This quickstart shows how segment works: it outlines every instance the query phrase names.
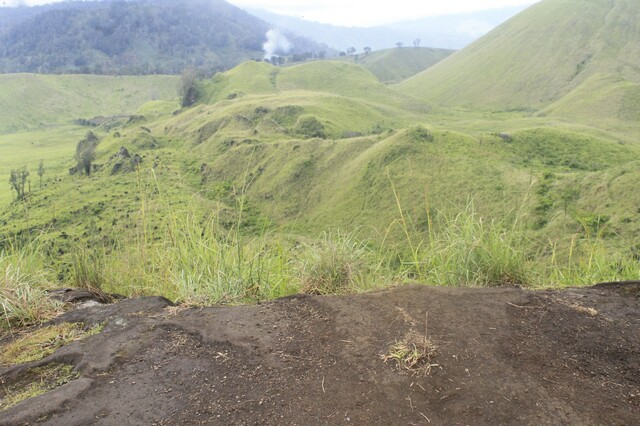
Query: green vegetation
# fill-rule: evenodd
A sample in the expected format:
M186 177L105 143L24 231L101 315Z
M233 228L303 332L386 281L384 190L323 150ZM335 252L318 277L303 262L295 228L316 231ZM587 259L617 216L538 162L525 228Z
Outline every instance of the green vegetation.
M398 83L427 69L454 53L454 50L429 48L423 47L415 47L406 49L387 49L356 55L352 55L339 58L343 60L356 63L369 71L377 77L380 81L388 84L393 83Z
M587 100L597 96L601 106L609 97L619 97L615 86L640 83L640 71L632 65L640 42L638 27L640 15L640 4L633 0L597 0L586 2L571 0L545 0L534 5L467 47L420 74L401 83L398 89L426 100L452 106L468 106L480 109L535 111L557 101L574 90L580 90L580 85L596 75L606 79L613 77L624 80L587 96ZM614 106L606 109L606 115L615 114L618 109ZM574 116L582 122L590 122L590 116Z
M60 308L46 303L46 288L67 285L130 295L159 294L192 305L247 302L283 296L301 291L318 294L355 292L408 282L453 286L522 285L532 287L559 287L640 277L639 154L635 88L630 71L617 79L588 73L602 58L595 50L591 58L570 66L575 88L566 87L569 98L538 100L536 95L513 91L513 104L497 96L487 103L494 111L446 108L414 98L422 92L387 86L359 65L336 61L317 61L284 68L251 61L198 83L199 101L183 108L169 99L146 102L142 95L124 117L103 121L73 122L79 117L57 110L52 120L56 128L0 135L0 173L5 174L5 190L0 192L0 233L5 239L0 265L6 276L2 292L3 322L10 326L37 323ZM98 140L87 177L69 174L77 144L87 133L87 123ZM46 175L21 198L9 183L11 171L25 169L34 177L42 157L47 161ZM477 43L441 63L469 56L504 33L517 43L513 28L532 30L518 17ZM527 12L546 17L572 2L542 2ZM625 64L627 54L621 50L606 60ZM602 6L598 0L586 8L587 19ZM616 87L617 98L609 97L611 84ZM536 105L538 112L516 107ZM624 0L612 2L614 13ZM122 105L116 96L107 104ZM430 71L409 81L428 78ZM535 102L519 103L522 95ZM512 90L505 79L504 94ZM596 24L581 21L580 28Z
M145 77L125 76L50 75L34 74L0 74L0 134L16 133L15 137L19 136L18 132L46 128L62 124L69 125L78 119L90 119L100 116L104 118L126 114L132 114L146 102L161 100L171 100L175 98L179 77L167 76L149 76ZM23 135L25 145L29 143L32 135ZM177 103L173 110L178 108Z
M54 353L57 349L74 341L77 341L96 334L102 330L102 325L96 326L86 330L82 324L76 323L64 323L57 325L53 325L40 328L20 337L4 346L2 354L0 356L0 365L6 366L35 361L42 359Z
M22 401L45 393L50 390L57 388L77 378L78 374L73 371L73 367L69 365L59 364L50 364L45 366L31 369L21 377L19 381L1 389L0 390L0 411L5 410L17 404Z

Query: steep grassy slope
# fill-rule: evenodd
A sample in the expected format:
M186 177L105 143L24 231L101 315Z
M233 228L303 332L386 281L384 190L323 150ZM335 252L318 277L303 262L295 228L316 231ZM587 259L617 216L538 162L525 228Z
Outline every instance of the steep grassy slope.
M544 0L511 19L468 47L456 53L430 69L402 83L397 87L403 92L446 105L470 106L485 109L538 109L557 101L596 74L616 76L633 83L640 83L640 71L636 59L640 51L640 3L634 0Z
M353 62L368 70L378 78L381 82L388 83L398 83L423 71L431 67L444 59L453 53L454 50L429 48L424 47L412 48L401 48L387 49L359 55L346 57L342 60Z
M0 79L0 133L14 132L29 129L36 129L52 125L69 124L76 119L88 119L98 116L107 116L133 113L148 100L170 100L177 97L178 78L169 76L129 77L120 76L116 77L77 75L1 74Z
M640 132L640 84L629 81L620 76L596 74L586 80L575 89L543 110L540 115L556 116L577 122L587 122L613 132L625 128L635 132Z

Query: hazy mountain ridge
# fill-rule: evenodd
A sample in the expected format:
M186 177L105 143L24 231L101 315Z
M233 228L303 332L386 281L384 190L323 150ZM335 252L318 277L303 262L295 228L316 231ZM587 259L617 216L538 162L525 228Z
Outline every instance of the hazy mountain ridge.
M460 49L512 16L524 9L524 7L508 7L470 13L430 17L409 21L404 21L392 24L367 28L361 27L347 27L320 23L274 13L260 9L247 8L250 13L262 19L276 27L286 29L326 44L338 50L344 50L354 46L359 52L366 46L376 50L395 47L397 42L401 42L408 46L412 45L413 41L419 38L422 46L435 48L452 49Z
M132 1L68 2L33 8L0 8L0 19L6 26L0 34L0 72L35 72L50 73L71 72L105 74L133 74L176 73L189 66L198 67L210 72L228 69L248 59L262 59L268 24L240 9L220 0L209 1L197 0L169 1L136 0ZM300 36L292 41L298 51L315 53L326 48Z

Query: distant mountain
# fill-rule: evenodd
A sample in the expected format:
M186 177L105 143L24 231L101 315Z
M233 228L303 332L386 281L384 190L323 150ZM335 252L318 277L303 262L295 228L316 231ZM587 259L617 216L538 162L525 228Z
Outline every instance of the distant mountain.
M105 0L88 2L72 1L37 7L0 8L0 72L9 72L127 74L179 73L185 67L198 67L210 72L228 69L245 60L264 57L263 46L271 25L222 0L138 0L131 1ZM297 48L294 52L315 54L327 48L307 39L293 37L291 41Z
M375 50L395 47L397 42L401 42L407 45L412 45L413 41L419 38L422 46L450 49L460 49L522 10L523 6L496 9L465 14L457 14L424 18L419 20L401 22L390 25L366 28L337 26L309 21L298 18L281 15L258 9L246 9L253 15L262 19L275 27L285 29L313 39L339 50L345 50L352 46L361 51L365 45Z
M637 119L639 110L640 68L637 61L640 56L640 3L636 0L545 0L536 4L497 28L471 45L422 73L400 84L398 89L428 101L434 101L444 105L464 105L478 108L539 110L555 103L554 111L572 112L575 117L596 117L606 113ZM557 101L570 94L564 103ZM590 106L577 106L587 102Z

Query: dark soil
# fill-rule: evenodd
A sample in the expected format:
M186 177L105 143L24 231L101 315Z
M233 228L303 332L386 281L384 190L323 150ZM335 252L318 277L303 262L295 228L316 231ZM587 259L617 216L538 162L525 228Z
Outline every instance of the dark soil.
M107 322L103 333L65 347L43 361L0 370L0 378L7 386L31 368L55 362L74 365L80 378L45 394L25 401L0 413L0 424L103 425L263 424L350 424L375 425L403 424L490 425L509 424L640 425L640 283L626 283L567 290L532 292L514 288L480 289L438 288L415 286L362 295L344 296L297 296L251 306L181 309L160 298L129 299L110 305L79 309L63 315L57 321ZM399 369L392 361L383 362L382 356L411 330L423 333L428 315L427 334L438 347L429 375Z

